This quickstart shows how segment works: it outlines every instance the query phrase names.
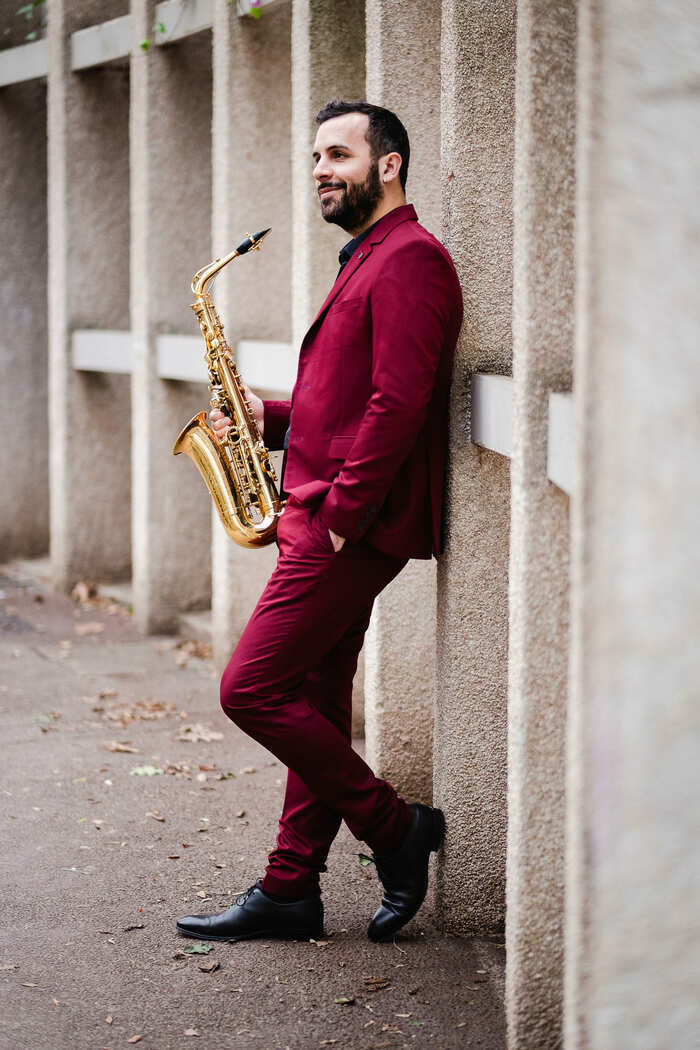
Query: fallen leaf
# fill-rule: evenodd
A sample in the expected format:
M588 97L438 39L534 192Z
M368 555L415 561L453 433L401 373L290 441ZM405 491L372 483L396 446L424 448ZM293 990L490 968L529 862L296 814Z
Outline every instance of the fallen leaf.
M245 812L246 812L243 808L235 813L236 818L241 818L245 816Z
M193 1028L185 1029L183 1035L190 1037L198 1037L200 1034L198 1030Z
M146 817L150 817L157 821L162 822L166 822L166 817L156 811L150 811L146 813Z
M141 1041L143 1037L143 1036L139 1034L133 1036L126 1041L130 1044L134 1044L137 1043Z
M220 964L217 960L213 960L205 963L199 964L200 971L207 973L211 973L216 971L220 969Z
M18 964L2 964L0 967L0 971L2 972L15 970L19 968Z
M103 632L105 629L105 624L100 622L85 622L87 623L75 624L74 629L76 634L80 636L94 635Z
M199 770L202 771L207 772L216 770L216 765L199 764Z
M322 1046L333 1045L337 1043L337 1039L325 1039L327 1040L322 1040L319 1045Z
M164 773L163 769L150 765L136 766L130 771L130 775L148 776L152 776Z
M198 890L196 896L201 899L209 899L209 896L205 891L201 890L199 892Z
M240 771L244 774L253 774L257 772L256 768L254 767L245 767Z
M112 1015L108 1015L105 1019L105 1022L110 1025L113 1023L113 1019Z
M52 996L51 1001L54 1005L59 1006L60 1004L59 1000Z
M355 996L341 996L335 998L334 1002L337 1004L346 1005L350 1005L355 1003Z
M226 780L235 779L236 775L232 772L224 773L222 772L217 774L217 780L222 781Z
M207 774L204 772L199 772L201 773L197 773L195 778L198 782L202 783L206 782L207 778Z
M22 986L27 987L37 987L37 984L34 982L24 982L23 981Z
M88 581L79 581L74 587L71 592L71 598L75 601L84 604L97 595L98 589L95 583Z
M223 733L215 731L200 723L186 725L181 728L180 732L176 738L179 741L202 742L211 742L223 739Z
M180 855L174 854L169 854L168 857L168 859L180 859Z
M215 949L211 945L200 942L195 942L193 945L187 945L183 950L186 955L196 954L208 954Z
M122 753L135 754L139 753L137 748L133 747L129 741L104 741L104 747L108 750L117 753Z
M142 922L138 924L133 924L123 928L125 932L129 932L135 930L143 929L146 927Z
M367 990L371 992L375 992L389 987L391 982L389 977L383 976L365 975L362 979Z

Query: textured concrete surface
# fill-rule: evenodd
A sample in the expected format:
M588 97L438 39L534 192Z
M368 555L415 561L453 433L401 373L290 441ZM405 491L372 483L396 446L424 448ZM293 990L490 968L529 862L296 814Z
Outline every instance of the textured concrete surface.
M0 455L0 489L3 495L0 517L0 550L2 556L39 554L49 549L47 303L46 270L46 83L35 81L4 88L0 93L0 139L4 155L0 178L3 220L3 249L0 264L0 315L3 319L0 349L3 376L0 388L0 415L4 421ZM0 6L0 23L12 22L16 8L14 2Z
M198 332L197 322L189 308L191 276L213 258L211 240L211 31L202 32L171 47L142 50L138 42L150 36L153 17L152 5L141 2L133 5L134 44L131 61L131 186L132 190L131 317L133 340L132 396L133 400L133 571L135 615L143 631L172 630L180 610L207 607L211 591L211 498L195 466L185 457L172 457L172 446L178 433L193 415L209 405L204 385L164 381L157 377L156 335L163 332Z
M213 64L214 87L212 141L212 243L214 255L226 253L248 233L269 227L273 228L260 251L233 263L220 274L215 286L216 300L230 346L245 338L291 341L291 126L290 5L266 12L260 20L238 17L235 5L219 0L214 27ZM218 666L224 667L275 564L276 547L253 551L235 546L215 519L212 552L213 653Z
M509 1050L556 1050L562 1042L565 786L565 738L568 661L569 500L547 478L549 391L570 389L573 358L573 269L576 5L573 1L553 6L544 0L528 0L518 6L514 180L513 397L513 451L511 465L511 530L509 584L509 675L508 818L506 939L508 944L507 1009Z
M432 729L435 683L435 628L436 564L413 562L377 600L366 642L366 748L374 766L407 797L432 801ZM439 236L440 226L440 136L439 101L440 53L440 3L409 4L401 0L372 0L366 4L366 99L395 111L406 127L412 145L406 199L414 204L422 224ZM420 66L421 78L414 76Z
M358 864L359 845L344 828L333 847L323 884L326 918L323 942L215 944L208 955L183 955L195 942L175 936L174 919L182 913L221 911L259 876L273 835L282 797L284 771L271 756L241 734L220 712L213 669L182 640L142 638L123 609L99 598L79 605L7 567L0 568L0 718L5 746L2 772L4 865L3 920L0 936L1 1046L14 1050L116 1049L139 1035L139 1045L156 1050L179 1050L190 1043L203 1050L242 1050L247 1046L299 1050L330 1045L356 1050L402 1047L505 1049L503 1007L503 945L439 935L428 905L393 943L372 946L364 931L380 894L373 870ZM208 741L180 740L186 726L198 725L223 737ZM131 775L143 766L166 770L161 775ZM112 740L135 751L110 751ZM207 974L199 966L219 964Z
M75 372L70 361L71 334L74 327L128 329L129 268L128 79L125 70L105 68L77 76L70 72L69 33L99 18L100 4L81 2L68 5L59 0L49 10L48 148L49 346L51 544L54 578L60 588L70 588L79 576L116 577L128 574L130 561L129 475L130 402L128 381L122 377Z
M700 231L697 190L700 143L697 97L700 22L696 4L617 3L583 3L583 57L580 219L581 291L577 301L576 378L582 496L575 512L575 602L572 753L579 756L571 793L571 825L580 828L586 851L572 852L570 892L581 922L572 924L566 963L578 956L583 996L567 996L567 1045L573 1047L655 1050L662 1047L696 1048L700 1029L700 919L697 906L700 854L697 684L700 674L697 628L700 618L698 525L700 434L697 394L700 384L698 283Z
M503 458L469 443L469 382L472 371L509 373L511 359L513 110L515 43L514 4L444 1L442 28L442 236L453 257L464 288L465 319L455 361L450 425L451 437L445 519L446 549L438 568L437 660L438 678L434 747L434 796L448 815L448 836L438 887L440 907L446 925L463 930L486 930L501 925L504 917L506 813L506 708L509 463Z
M364 3L359 0L292 0L292 229L292 329L294 345L299 345L309 325L325 298L337 272L337 253L348 238L337 226L325 223L320 216L319 202L312 174L312 150L317 128L314 117L329 99L355 99L363 97L365 85L365 32Z

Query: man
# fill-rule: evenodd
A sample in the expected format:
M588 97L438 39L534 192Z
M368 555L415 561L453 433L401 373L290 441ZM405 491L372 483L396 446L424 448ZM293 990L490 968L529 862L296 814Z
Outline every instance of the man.
M319 937L324 926L318 878L342 819L372 849L384 893L367 933L373 941L390 937L417 913L427 890L429 853L439 848L444 834L444 815L429 806L405 803L388 783L377 778L350 745L352 681L374 599L412 557L427 558L440 550L440 521L451 361L462 318L461 290L451 260L442 245L420 226L404 195L410 149L405 129L394 113L362 102L329 102L319 114L313 157L322 217L353 237L340 253L341 269L326 300L303 341L292 402L262 401L249 392L252 407L268 448L287 448L284 475L287 503L277 529L280 559L222 678L221 702L226 715L289 767L280 831L264 876L221 915L184 917L177 924L182 935L236 941L254 937ZM211 416L220 440L231 422L218 411Z

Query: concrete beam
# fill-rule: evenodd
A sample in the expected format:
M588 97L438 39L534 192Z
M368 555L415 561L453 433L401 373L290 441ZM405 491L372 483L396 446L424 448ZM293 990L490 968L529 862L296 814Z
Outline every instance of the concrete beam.
M43 39L0 51L0 87L6 86L48 76L49 54L48 40Z
M470 433L471 441L480 446L510 458L512 454L513 402L513 381L510 376L494 375L475 373L471 378L471 412Z
M577 489L576 441L574 396L570 394L549 393L548 418L547 473L550 480L570 496L574 496Z

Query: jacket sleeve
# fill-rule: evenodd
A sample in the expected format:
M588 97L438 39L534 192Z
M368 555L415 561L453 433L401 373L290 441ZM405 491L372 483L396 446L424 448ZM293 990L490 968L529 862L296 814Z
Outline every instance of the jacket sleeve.
M277 451L283 448L284 437L289 424L291 400L280 401L264 400L264 428L263 439L266 446L273 451Z
M424 242L413 242L392 253L384 264L371 293L372 343L371 393L354 440L344 463L319 509L320 521L339 535L355 543L363 536L380 510L401 465L410 453L424 425L447 332L452 325L459 301L459 285L452 265L435 246Z

